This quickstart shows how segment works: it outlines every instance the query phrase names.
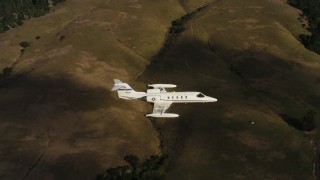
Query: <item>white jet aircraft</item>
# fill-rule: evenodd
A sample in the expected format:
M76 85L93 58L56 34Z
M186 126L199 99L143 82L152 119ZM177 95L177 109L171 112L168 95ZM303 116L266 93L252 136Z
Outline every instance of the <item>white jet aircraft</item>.
M140 99L145 100L148 102L154 103L153 114L147 114L146 117L155 117L172 118L179 117L179 114L167 113L164 112L169 108L172 103L195 103L216 102L217 99L207 96L199 92L167 92L165 88L174 88L177 86L173 84L153 84L148 86L152 88L147 90L147 92L137 92L132 89L127 83L124 83L117 79L114 79L115 84L111 91L117 91L119 98L131 100L134 99Z

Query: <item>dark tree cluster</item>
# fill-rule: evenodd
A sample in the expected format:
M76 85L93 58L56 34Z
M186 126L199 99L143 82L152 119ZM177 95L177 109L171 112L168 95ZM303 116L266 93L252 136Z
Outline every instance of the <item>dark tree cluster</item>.
M319 54L320 54L320 0L288 0L288 3L292 6L297 8L301 10L303 13L308 19L308 25L309 23L308 30L312 33L311 35L307 35L303 34L299 36L301 41L304 45L307 48Z
M207 6L203 6L205 7L201 7L193 11L186 14L178 19L177 19L173 21L172 20L172 24L169 30L169 34L173 35L178 34L184 31L185 30L184 25L185 23L191 19L200 11Z
M158 180L163 179L167 168L169 163L169 159L168 156L152 156L148 159L142 162L141 163L137 156L133 155L129 155L124 158L124 160L130 165L124 166L120 166L113 168L108 169L105 174L97 175L99 176L95 179L98 180Z
M159 56L162 56L167 49L171 47L174 43L176 39L185 29L185 24L190 20L199 12L203 9L209 6L204 6L199 8L198 8L195 10L186 14L183 16L173 21L172 20L171 26L168 31L167 36L162 48L159 53Z
M285 122L290 126L300 131L310 132L316 128L315 117L316 113L314 111L310 110L308 111L307 112L305 116L304 116L300 119L294 118L289 116L285 114L280 114L280 115Z
M42 16L47 13L50 9L48 0L0 0L0 33L1 33L15 27L23 25L23 21L32 17L37 17ZM54 0L52 1L53 5L66 0Z
M195 14L199 11L195 11L188 13L185 15L181 17L180 18L173 21L172 22L172 26L170 28L169 33L171 34L175 34L183 32L185 28L183 26L185 23L193 17L195 16Z

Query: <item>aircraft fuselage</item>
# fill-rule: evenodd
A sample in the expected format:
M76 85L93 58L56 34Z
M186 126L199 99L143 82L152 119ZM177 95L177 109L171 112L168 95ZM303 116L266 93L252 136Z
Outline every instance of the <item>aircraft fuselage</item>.
M207 96L206 96L199 92L165 92L163 93L146 93L146 100L149 102L153 103L158 101L174 103L195 103L204 102L202 103L209 102L213 102L217 101L217 99ZM198 96L201 95L201 97Z

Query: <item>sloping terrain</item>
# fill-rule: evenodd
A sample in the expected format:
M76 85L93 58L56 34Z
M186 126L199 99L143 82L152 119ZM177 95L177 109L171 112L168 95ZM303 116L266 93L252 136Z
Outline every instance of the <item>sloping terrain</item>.
M167 30L172 20L184 13L177 1L169 1L159 6L157 2L143 1L130 1L124 2L95 0L97 1L81 1L69 0L60 5L52 12L45 16L26 21L24 26L9 31L0 35L1 47L1 66L6 67L14 63L12 76L1 80L0 101L0 179L93 179L107 168L124 163L123 156L130 154L137 154L141 159L160 153L158 134L150 122L143 115L147 110L147 104L140 101L121 101L115 92L111 93L114 78L118 78L129 83L135 88L144 89L144 84L135 82L136 77L144 71L145 66L149 63L148 58L152 56L161 48ZM22 55L18 44L22 41L28 41L32 44ZM40 36L39 41L34 38ZM167 13L161 14L164 9Z
M271 1L248 0L240 3L234 0L202 1L187 0L183 1L171 0L163 2L144 0L132 0L124 1L104 0L85 1L67 0L45 16L29 20L22 26L0 35L0 68L13 65L13 75L1 80L0 101L0 179L93 179L108 168L124 164L123 156L136 153L141 159L163 153L169 154L171 161L167 179L312 179L314 151L311 141L316 140L317 132L305 133L292 128L282 120L281 114L300 120L309 110L318 111L320 105L319 84L319 55L309 51L297 40L297 36L305 31L298 20L299 12L281 0ZM127 82L136 90L145 90L145 83L174 83L178 85L177 90L196 90L219 99L218 103L183 105L174 105L169 111L180 113L180 117L176 119L146 119L143 115L152 110L152 106L144 102L119 100L115 92L110 92L114 77ZM177 36L169 47L163 48L171 22L186 14L204 6L193 18L184 24L185 30ZM32 45L20 54L20 41L29 41ZM159 57L158 52L165 49ZM37 35L42 39L36 40Z
M180 118L173 120L153 119L154 123L159 129L162 138L164 150L172 159L171 168L166 179L313 179L313 151L312 142L314 134L306 134L287 125L281 118L281 114L300 119L310 110L319 112L319 64L320 56L304 48L296 38L303 30L297 19L299 12L289 6L282 1L257 1L253 0L242 2L231 0L225 0L217 2L201 11L191 20L184 25L186 29L169 49L159 57L155 57L155 62L150 65L140 79L149 83L173 83L178 85L177 90L189 90L200 91L206 94L217 98L218 102L214 104L199 104L177 105L169 110L181 114Z

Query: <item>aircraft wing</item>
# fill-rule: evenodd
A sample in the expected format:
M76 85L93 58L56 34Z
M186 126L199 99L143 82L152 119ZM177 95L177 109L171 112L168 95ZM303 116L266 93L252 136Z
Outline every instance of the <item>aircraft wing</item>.
M155 117L168 118L172 118L179 117L179 115L177 114L169 113L165 113L165 111L169 108L172 103L170 102L155 102L154 104L153 113L151 114L147 114L146 117Z
M158 103L156 102L154 103L153 114L158 114L162 115L160 114L165 114L165 111L169 108L172 103L168 102L160 102Z

